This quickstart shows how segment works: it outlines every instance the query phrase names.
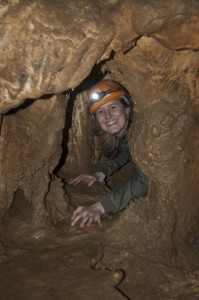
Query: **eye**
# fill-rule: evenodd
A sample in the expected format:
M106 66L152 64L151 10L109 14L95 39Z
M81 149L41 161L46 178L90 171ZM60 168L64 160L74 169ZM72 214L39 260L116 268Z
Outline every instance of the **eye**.
M113 110L117 108L118 107L114 104L110 106L110 109Z
M104 110L100 109L98 109L96 113L96 115L99 115L104 113Z

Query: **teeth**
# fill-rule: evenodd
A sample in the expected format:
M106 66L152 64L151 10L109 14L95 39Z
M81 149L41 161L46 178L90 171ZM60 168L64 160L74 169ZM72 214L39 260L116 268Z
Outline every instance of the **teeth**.
M116 122L114 121L110 121L112 122L108 122L107 125L108 126L116 124Z

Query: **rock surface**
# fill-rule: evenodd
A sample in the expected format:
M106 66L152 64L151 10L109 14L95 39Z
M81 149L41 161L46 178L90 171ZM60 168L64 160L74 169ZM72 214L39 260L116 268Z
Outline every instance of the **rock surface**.
M27 277L27 286L34 291L33 273L29 272L34 267L34 257L42 266L35 285L39 291L29 299L56 299L58 294L50 288L55 270L58 277L54 289L60 290L59 299L78 299L77 294L87 295L87 299L93 299L96 291L96 299L118 299L197 299L199 294L198 281L198 267L199 187L198 183L199 165L199 80L198 72L199 60L199 1L136 1L109 0L103 1L82 0L78 1L12 0L0 2L1 23L0 64L0 210L2 252L1 269L1 290L7 299L27 299L28 288L24 288L22 282ZM121 214L104 218L102 231L95 226L86 230L86 243L84 239L84 232L77 228L70 229L69 220L73 206L83 203L94 202L98 197L106 192L103 186L96 187L91 191L83 186L74 191L66 183L68 177L88 169L97 158L96 142L90 135L90 129L86 111L86 90L102 76L120 81L129 91L135 104L134 120L130 130L129 144L133 158L150 177L150 189L147 197L133 202ZM114 185L130 172L128 168L114 175L110 180ZM21 274L11 293L7 284L10 279L14 280ZM67 279L70 283L63 289L67 261L70 275ZM74 282L77 278L81 288L74 292ZM42 278L49 274L53 276L42 285ZM100 271L90 284L94 269ZM53 247L52 252L45 256L45 250ZM91 271L90 258L95 260ZM63 257L64 270L59 259ZM99 258L95 259L95 252L99 252ZM20 267L22 260L24 268Z

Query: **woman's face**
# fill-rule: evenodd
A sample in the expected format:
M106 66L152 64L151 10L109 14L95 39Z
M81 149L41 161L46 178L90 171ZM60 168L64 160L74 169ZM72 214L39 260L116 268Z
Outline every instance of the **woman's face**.
M125 108L123 105L117 98L106 103L99 108L97 110L95 114L99 125L102 130L109 133L113 134L117 134L123 129L126 124L127 118L127 113L129 109L130 108Z

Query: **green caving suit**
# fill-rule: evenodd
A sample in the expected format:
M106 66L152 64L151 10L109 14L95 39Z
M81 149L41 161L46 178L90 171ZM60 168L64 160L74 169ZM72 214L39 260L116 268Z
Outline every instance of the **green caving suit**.
M128 179L116 187L115 187L109 192L103 198L100 202L102 205L106 213L111 213L109 212L115 213L121 210L132 200L146 195L148 190L148 178L137 165L133 162L134 167L132 176ZM124 165L128 162L132 160L131 155L129 151L128 142L124 137L119 140L118 150L116 156L112 159L104 158L95 164L94 168L94 172L102 172L107 178L112 174L120 169Z

